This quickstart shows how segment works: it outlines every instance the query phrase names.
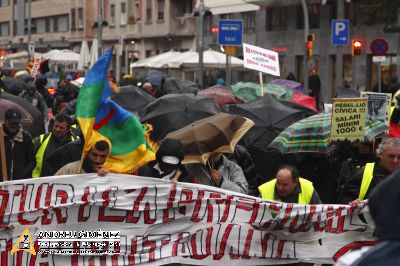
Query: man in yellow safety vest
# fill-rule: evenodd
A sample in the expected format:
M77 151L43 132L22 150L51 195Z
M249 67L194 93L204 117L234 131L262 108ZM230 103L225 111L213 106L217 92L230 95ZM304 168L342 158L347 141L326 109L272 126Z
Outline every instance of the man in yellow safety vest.
M36 160L36 164L34 169L32 172L32 176L33 178L45 176L51 176L55 174L59 168L51 163L47 161L47 158L59 149L62 149L62 146L76 139L75 137L71 135L71 130L72 119L67 115L63 113L56 114L54 126L52 132L45 134L40 135L34 142L34 149Z
M266 200L270 200L284 202L288 203L309 204L322 204L318 194L314 188L312 182L308 180L301 178L298 171L294 166L290 165L282 165L279 169L276 175L276 178L258 187L261 197Z
M338 202L344 204L348 203L353 206L357 206L362 200L368 199L371 192L382 180L399 168L400 164L400 138L386 138L380 143L376 152L379 159L379 163L367 163L366 166L361 169L355 174L349 178L343 189L340 193L338 198Z

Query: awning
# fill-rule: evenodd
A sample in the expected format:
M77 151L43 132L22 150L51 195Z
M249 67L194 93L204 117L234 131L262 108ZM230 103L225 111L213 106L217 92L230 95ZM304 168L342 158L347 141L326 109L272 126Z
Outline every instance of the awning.
M234 13L246 12L255 11L259 10L259 6L257 5L246 3L242 0L219 0L221 1L213 0L204 0L204 6L208 8L209 8L213 15L223 14ZM200 7L199 6L198 0L197 3L196 8Z
M301 5L301 1L299 0L242 0L246 3L248 4L252 3L251 4L263 5L269 7L289 6L296 5ZM321 4L325 1L321 0L308 0L307 3L308 4Z

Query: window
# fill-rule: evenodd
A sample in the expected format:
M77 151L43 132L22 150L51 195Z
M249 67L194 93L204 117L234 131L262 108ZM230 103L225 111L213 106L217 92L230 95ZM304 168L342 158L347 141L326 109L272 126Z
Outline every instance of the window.
M76 29L76 9L71 9L71 31L75 31Z
M287 7L279 7L275 8L267 8L266 13L266 30L269 31L282 31L287 29Z
M110 23L111 25L115 25L115 5L113 4L111 5L110 6Z
M233 13L228 13L227 14L223 14L219 15L221 16L221 19L233 19Z
M309 28L311 29L315 28L319 28L319 23L320 17L319 19L320 9L320 4L314 4L312 5L307 5L308 14L309 18ZM297 19L296 28L299 29L304 29L304 15L303 10L301 5L300 4L297 8Z
M127 18L126 7L126 3L121 3L120 21L121 26L122 25L126 25L127 23Z
M135 2L134 14L134 18L137 20L141 18L140 13L141 15L140 8L140 4L139 2Z
M151 5L152 1L151 0L147 0L146 5L146 22L151 22L152 20L152 9Z
M158 0L157 2L158 14L157 19L161 21L164 20L164 0Z
M255 28L255 19L256 13L254 12L244 12L243 14L242 12L243 26L244 31L253 31Z
M53 18L54 23L53 30L54 32L58 32L59 30L59 23L58 18L59 17L55 16Z
M35 24L37 29L36 32L40 34L41 33L45 33L46 31L46 19L44 18L40 18L36 19L36 24Z
M52 27L51 28L52 20L49 18L51 17L46 17L45 20L45 32L50 32Z
M83 8L78 8L78 29L83 29L84 25L83 20L84 22L83 17ZM73 23L75 23L74 21Z
M55 21L57 21L57 30L59 32L67 32L68 30L68 19L69 19L68 15L61 15L56 17L55 16ZM56 30L56 29L54 30L55 32Z
M1 0L0 3L0 7L5 7L9 6L9 0Z
M11 35L9 33L9 22L1 22L0 25L0 36L7 36Z

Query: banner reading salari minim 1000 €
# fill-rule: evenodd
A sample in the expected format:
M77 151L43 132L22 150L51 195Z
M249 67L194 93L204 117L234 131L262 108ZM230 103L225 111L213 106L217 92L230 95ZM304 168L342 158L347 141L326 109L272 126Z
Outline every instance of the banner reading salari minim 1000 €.
M152 178L112 174L102 177L91 174L71 176L49 177L0 183L0 258L2 266L19 265L72 265L157 265L175 262L188 264L211 265L226 263L230 265L262 265L286 262L303 261L319 263L332 263L344 254L359 246L374 245L373 226L367 206L362 205L357 208L343 205L299 205L265 201L261 199L212 187L193 184L171 182Z

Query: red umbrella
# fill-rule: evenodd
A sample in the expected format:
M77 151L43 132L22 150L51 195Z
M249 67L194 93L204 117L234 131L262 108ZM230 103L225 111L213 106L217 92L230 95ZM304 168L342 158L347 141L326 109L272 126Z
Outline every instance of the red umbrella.
M240 99L235 96L230 88L225 86L218 85L211 87L204 90L200 90L197 95L200 95L208 97L213 98L216 104L217 104L221 107L227 104L238 104L241 102Z
M316 107L316 103L314 98L310 96L305 95L298 92L294 92L292 95L292 99L291 102L296 103L300 105L304 106L317 112L318 114L318 110Z

